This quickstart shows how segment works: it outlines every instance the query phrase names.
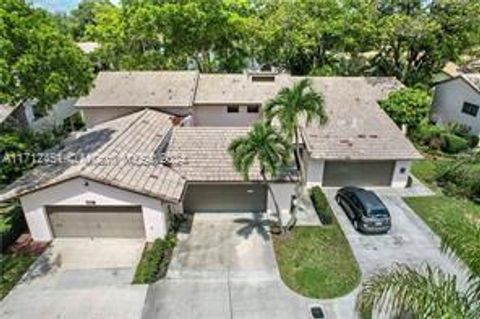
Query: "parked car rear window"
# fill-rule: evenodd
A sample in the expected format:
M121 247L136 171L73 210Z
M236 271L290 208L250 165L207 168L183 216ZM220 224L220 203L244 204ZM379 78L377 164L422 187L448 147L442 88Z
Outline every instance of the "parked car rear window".
M384 209L373 209L369 211L369 215L376 216L387 216L388 214L388 212Z

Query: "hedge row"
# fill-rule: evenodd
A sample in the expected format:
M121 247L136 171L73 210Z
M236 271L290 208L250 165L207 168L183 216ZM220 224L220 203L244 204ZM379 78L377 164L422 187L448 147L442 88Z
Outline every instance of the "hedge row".
M145 284L152 283L165 276L166 274L173 250L176 244L176 239L175 234L169 234L163 239L156 239L153 244L145 248L141 259L136 271L133 283L138 284Z
M310 195L314 206L318 216L320 220L323 224L333 224L333 213L325 195L320 187L316 186L311 189Z

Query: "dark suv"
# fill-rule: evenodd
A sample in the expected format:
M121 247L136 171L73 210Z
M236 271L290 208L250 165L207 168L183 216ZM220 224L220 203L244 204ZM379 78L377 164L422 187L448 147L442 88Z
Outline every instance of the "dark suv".
M389 211L375 193L361 188L353 187L344 187L338 191L335 198L337 202L344 210L356 230L366 233L385 233L389 231L391 227L391 219Z

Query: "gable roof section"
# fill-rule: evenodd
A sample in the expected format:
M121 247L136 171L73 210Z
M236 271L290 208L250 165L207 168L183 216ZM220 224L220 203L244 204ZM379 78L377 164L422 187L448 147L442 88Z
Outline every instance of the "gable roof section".
M455 77L451 77L441 81L436 82L435 85L436 86L451 82L452 81L457 80L459 79L463 81L473 89L478 92L480 93L480 73L461 73Z
M146 107L155 108L178 107L188 107L192 106L197 82L198 73L194 71L135 71L131 72L120 71L116 72L100 72L95 81L94 86L89 95L81 98L77 101L76 106L81 108L104 107L137 107L141 108Z
M322 93L324 97L326 110L329 118L327 123L323 126L312 124L303 128L302 133L307 149L313 158L329 160L411 160L423 158L420 154L389 117L379 106L377 101L386 97L388 93L401 87L401 83L395 79L386 77L381 78L353 77L312 77L312 84L314 89Z
M275 82L252 82L252 74L246 73L243 74L200 74L199 77L197 92L194 101L195 105L236 104L262 104L269 99L274 97L281 88L290 86L291 82L291 77L287 74L273 74Z
M66 162L59 164L39 166L11 185L0 195L0 200L5 200L23 195L74 178L81 177L134 192L168 201L176 202L180 199L183 192L185 181L179 174L162 164L156 165L142 164L144 157L148 160L158 156L163 152L172 128L170 117L158 111L146 109L97 126L92 130L88 131L78 138L70 142L61 150L51 150L56 153L88 156L91 161L86 160L76 163Z

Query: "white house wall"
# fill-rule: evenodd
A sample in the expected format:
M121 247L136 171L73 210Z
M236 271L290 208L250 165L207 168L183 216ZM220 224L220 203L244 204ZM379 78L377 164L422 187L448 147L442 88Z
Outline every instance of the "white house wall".
M271 183L270 186L272 190L275 195L275 198L278 204L281 211L282 215L286 216L285 215L290 213L291 201L292 195L296 194L295 193L295 183ZM276 211L275 203L272 196L270 192L268 192L267 197L267 213L275 213Z
M222 127L220 126L228 127L232 126L234 127L251 126L255 123L261 118L260 113L247 113L247 106L239 106L239 113L227 113L227 106L195 106L193 109L193 121L195 126L209 126Z
M462 112L463 103L468 102L473 104L480 105L480 94L469 85L463 79L456 79L440 84L435 87L435 91L433 105L432 119L437 122L442 123L456 122L464 124L470 127L473 134L480 134L480 112L476 117L463 113Z
M45 210L45 206L52 205L85 205L93 203L98 206L105 205L138 205L142 206L142 210L147 241L152 241L158 238L163 238L167 232L167 211L166 206L159 200L91 181L81 178L77 178L21 197L21 204L33 239L41 241L49 241L53 239L53 235L51 231L49 221Z
M134 112L139 111L139 109L135 107L107 107L103 108L82 108L83 115L86 123L87 128L90 128L98 124L111 120L118 118L122 116L130 114Z
M402 188L407 186L408 180L412 163L411 161L396 161L394 171L393 173L391 186L397 188Z

